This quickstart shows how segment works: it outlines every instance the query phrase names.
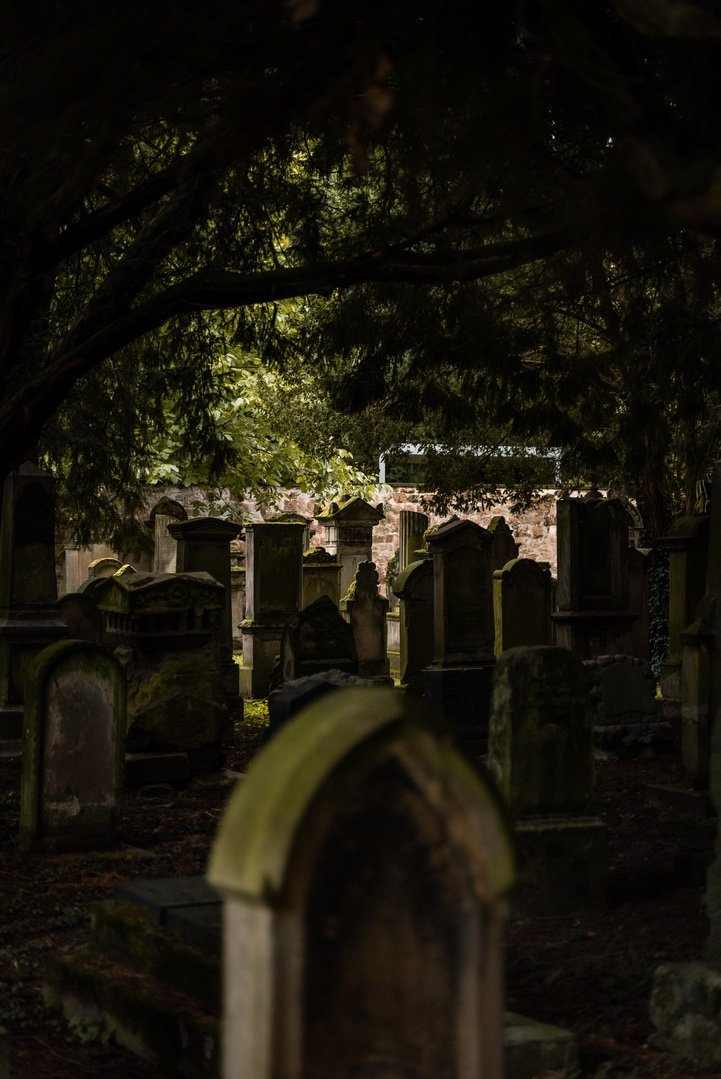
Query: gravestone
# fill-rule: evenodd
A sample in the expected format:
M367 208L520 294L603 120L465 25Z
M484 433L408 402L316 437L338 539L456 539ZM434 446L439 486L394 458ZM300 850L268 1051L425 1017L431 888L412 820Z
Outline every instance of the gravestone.
M57 608L60 619L68 628L69 635L74 639L79 639L94 643L101 643L103 635L103 617L90 593L70 592L62 596L57 603Z
M553 585L549 565L524 558L515 558L495 571L493 577L495 632L495 652L497 657L510 647L552 644L552 620Z
M152 507L147 524L153 535L154 542L152 572L156 574L173 573L177 571L177 541L168 530L168 526L175 522L188 520L187 510L177 501L164 496Z
M275 735L291 719L300 713L305 707L331 691L352 686L363 686L370 687L375 684L371 681L337 669L328 669L308 676L304 676L284 683L281 687L271 692L268 698L268 710L269 714L268 737Z
M655 750L671 748L673 737L670 723L662 718L660 704L656 697L656 682L646 662L631 656L612 655L598 657L584 662L591 689L591 700L594 711L594 743L597 749L623 755L635 755L649 747Z
M36 657L26 686L25 721L20 826L20 845L22 850L40 847L47 849L78 849L107 845L115 839L116 795L121 782L125 715L125 680L118 661L103 647L83 641L67 640L53 643Z
M347 614L353 633L358 664L358 676L390 682L386 640L386 619L388 600L379 594L379 577L374 562L360 562L350 590L341 602L340 609Z
M285 628L281 649L279 682L283 683L329 670L337 670L352 674L358 674L358 664L353 629L340 613L328 596L322 596L289 620Z
M479 774L409 704L410 700L390 689L340 689L310 706L260 752L226 809L210 859L208 879L224 900L224 1076L260 1079L341 1076L500 1079L502 1071L502 932L513 865L509 837L492 794Z
M668 719L679 719L681 714L681 692L682 634L696 619L697 610L706 592L709 555L710 516L705 514L682 517L673 522L667 536L659 538L658 547L668 555L668 650L662 667L660 683L664 702L664 711Z
M87 578L87 558L89 550L78 545L67 545L65 549L65 561L63 583L58 588L64 592L76 592L79 587Z
M631 626L635 616L629 605L629 517L622 500L595 497L595 492L589 497L560 499L557 504L557 549L558 553L557 610L553 615L558 645L569 648L582 659L611 654L631 654Z
M304 551L303 555L302 602L303 607L307 607L322 596L327 596L337 608L341 600L340 587L341 566L334 556L321 547L313 547Z
M59 618L56 606L57 592L55 561L55 504L54 481L49 473L27 462L6 478L3 487L2 509L0 515L0 740L6 744L7 750L19 749L22 734L23 698L28 669L36 655L51 643L69 635L67 627Z
M432 663L434 656L434 579L432 558L428 557L409 564L400 574L396 582L396 593L400 599L399 640L399 679L408 691L421 694L424 687L424 670Z
M246 699L266 697L269 691L274 667L280 654L285 628L298 614L302 604L303 539L305 526L301 523L261 523L245 525L246 553L246 616L241 625L243 644L243 666L240 672L241 695Z
M219 667L228 705L233 710L240 708L238 667L233 660L233 639L231 597L230 542L241 534L242 525L220 518L208 517L179 521L173 521L167 525L167 531L177 544L176 567L178 573L206 572L224 587L223 609L216 647Z
M103 557L93 560L88 566L88 579L105 578L113 575L123 567L123 562L117 558L111 557Z
M418 560L418 553L425 545L424 538L430 524L430 519L426 514L414 511L401 510L398 518L399 536L398 561L398 571L402 572L411 562Z
M710 775L711 737L711 674L715 651L712 624L712 608L711 597L707 596L698 606L696 620L681 633L681 694L682 756L685 778L694 791L708 791Z
M351 585L360 562L372 560L372 548L373 528L383 517L383 510L375 508L359 497L341 496L318 515L316 519L323 526L325 533L324 545L327 551L334 556L341 565L340 586L340 596L345 595Z
M428 544L433 560L434 584L434 659L424 673L425 693L436 711L451 727L471 752L483 754L486 750L490 699L495 658L495 643L491 564L492 537L487 530L470 521L452 518L428 534Z
M509 562L518 558L519 545L514 540L512 531L503 516L494 516L488 524L488 530L492 536L491 559L492 572L500 570Z
M605 906L607 861L605 825L592 814L593 774L592 718L588 683L582 662L567 649L553 646L511 648L499 658L494 685L489 737L488 767L514 820L519 862L519 883L514 896L514 907L522 915L538 915Z
M630 547L628 552L629 564L629 607L635 618L631 625L631 655L648 663L650 658L650 633L649 575L655 567L655 554L653 550Z
M721 1010L719 1006L721 987L721 846L717 837L715 857L708 870L703 901L708 916L709 934L703 954L688 962L666 963L657 968L654 974L650 1005L651 1020L657 1031L653 1042L665 1050L691 1058L697 1066L717 1073L721 1067ZM711 639L710 644L714 657L710 665L709 719L710 731L709 791L718 813L721 794L721 669L717 658L721 640L721 500L712 500L711 511L707 592L710 598L704 613ZM721 460L714 464L713 491L721 491Z
M128 686L126 749L128 754L125 779L128 784L181 780L196 772L222 764L222 744L232 740L231 724L213 642L217 638L225 600L223 586L207 573L116 575L98 582L93 596L105 620L103 638L107 647L114 649L125 670Z

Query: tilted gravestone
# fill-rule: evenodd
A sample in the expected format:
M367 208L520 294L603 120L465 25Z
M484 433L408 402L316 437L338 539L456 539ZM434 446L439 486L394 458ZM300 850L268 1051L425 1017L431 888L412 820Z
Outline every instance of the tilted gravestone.
M388 608L388 600L379 594L379 578L374 562L361 562L358 567L353 584L341 602L340 609L346 613L353 633L358 664L358 674L362 677L390 681L386 641L386 616Z
M432 663L434 656L434 585L433 562L430 557L409 564L400 574L395 584L395 589L400 601L399 668L400 681L410 692L422 693L424 684L424 670Z
M366 1076L498 1079L502 1071L502 1023L501 936L513 868L509 836L491 792L476 771L410 705L410 699L388 688L336 690L305 710L260 752L226 809L211 856L208 878L224 899L224 1076L275 1079Z
M104 647L83 641L65 639L48 647L36 657L26 686L25 721L20 827L20 846L24 851L38 846L48 849L79 849L112 843L115 835L116 797L122 775L125 710L125 679L119 663Z
M515 558L493 573L495 633L495 651L497 656L510 647L552 644L552 609L553 587L549 565L524 558Z
M495 676L489 736L488 766L514 820L519 856L519 882L514 901L520 914L545 914L606 905L606 827L592 812L593 780L592 716L588 682L582 662L565 648L550 646L512 648L499 658Z
M283 683L332 669L357 675L358 665L353 630L330 599L324 595L311 604L289 621L285 629L281 648L279 681Z

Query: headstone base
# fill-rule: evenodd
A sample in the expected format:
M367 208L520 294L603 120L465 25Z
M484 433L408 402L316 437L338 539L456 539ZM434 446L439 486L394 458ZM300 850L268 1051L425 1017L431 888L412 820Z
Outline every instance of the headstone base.
M534 1020L508 1011L504 1017L505 1079L535 1079L540 1075L568 1076L577 1073L578 1051L576 1042L572 1033L562 1028Z
M164 783L183 782L189 779L191 772L188 754L184 752L172 753L138 753L126 754L125 760L124 779L125 786L132 787L158 783Z
M721 1067L721 966L700 962L670 963L658 967L654 974L650 1006L650 1018L658 1032L651 1041L659 1048L691 1058L703 1069L711 1069L716 1073Z
M487 753L491 695L495 661L486 664L466 667L428 667L423 670L424 694L434 712L455 735L462 746L472 755L477 756Z
M244 699L261 699L267 697L276 660L280 658L284 627L280 625L259 625L247 620L241 624L243 643L243 665L239 669L239 678L240 696Z
M517 821L514 825L518 859L519 878L511 900L514 913L521 916L533 916L566 913L583 909L605 910L606 904L607 882L607 829L605 823L594 817L552 817Z

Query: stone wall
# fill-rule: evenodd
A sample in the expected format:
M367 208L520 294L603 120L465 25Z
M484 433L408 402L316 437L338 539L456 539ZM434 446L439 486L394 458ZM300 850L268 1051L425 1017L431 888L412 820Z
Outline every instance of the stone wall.
M500 502L481 512L460 514L486 528L494 516L504 515L520 547L518 556L550 563L552 574L556 575L556 491L548 491L545 498L535 507L520 514L512 514L507 506ZM385 518L374 530L373 557L383 584L386 566L398 546L398 516L402 509L428 513L423 504L424 494L413 487L394 486L380 491L370 500L373 505L383 504ZM207 493L200 488L167 487L154 489L149 493L148 512L160 498L166 496L177 501L186 508L189 516L222 514L221 507L208 503ZM279 496L274 512L295 512L312 519L322 507L312 495L295 490L289 490ZM262 521L265 515L252 500L232 503L232 516L237 520ZM113 553L103 544L87 549L87 563L98 557ZM311 545L323 545L324 530L318 523L312 523ZM438 524L449 516L429 515L432 525ZM59 582L59 593L66 591L62 576Z

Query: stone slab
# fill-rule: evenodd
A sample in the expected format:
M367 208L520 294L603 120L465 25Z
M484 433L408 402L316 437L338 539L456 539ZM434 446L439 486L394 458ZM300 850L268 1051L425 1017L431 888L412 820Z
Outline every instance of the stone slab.
M535 1079L539 1076L562 1078L576 1073L578 1062L578 1051L575 1039L572 1033L562 1028L537 1021L515 1013L507 1012L504 1017L504 1041L505 1079Z
M492 687L495 662L486 665L442 668L430 667L423 670L424 697L429 701L432 709L454 733L463 747L471 754L480 755L487 751Z
M690 817L699 820L707 820L716 816L716 810L708 791L700 790L694 790L679 786L663 785L652 785L647 788L647 795L649 803L656 808L671 812L677 815Z
M139 753L125 754L124 782L126 786L132 787L155 783L182 782L190 778L191 770L188 754L183 752L174 753Z
M555 817L527 819L514 824L518 861L518 882L512 894L512 908L516 916L554 915L584 909L605 910L607 895L607 829L604 822L594 817Z
M207 902L196 905L168 908L164 928L169 932L178 935L184 940L214 955L220 955L222 944L222 902L218 899L214 902Z
M166 878L144 878L132 881L121 882L113 888L113 898L147 909L160 926L165 926L171 912L185 909L216 905L220 902L218 894L207 882L203 876L186 876Z

